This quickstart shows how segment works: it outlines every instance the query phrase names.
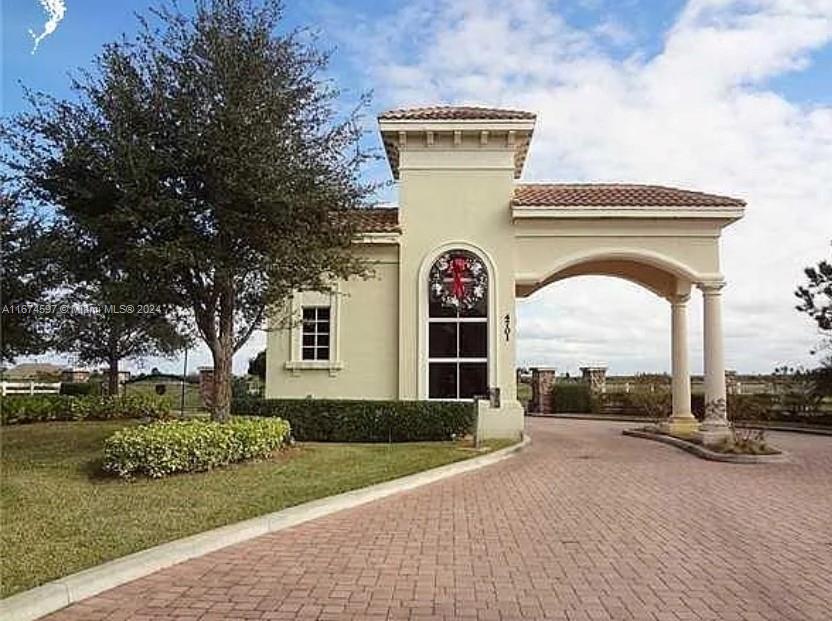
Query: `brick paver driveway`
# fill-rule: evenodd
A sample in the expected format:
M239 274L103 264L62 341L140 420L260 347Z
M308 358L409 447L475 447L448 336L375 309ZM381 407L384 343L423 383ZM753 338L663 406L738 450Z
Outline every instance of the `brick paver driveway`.
M832 437L772 434L773 440L794 454L793 463L749 466L705 462L671 447L620 435L619 424L557 420L529 420L533 445L518 456L497 465L225 549L130 583L52 615L51 619L500 619L773 620L832 619Z

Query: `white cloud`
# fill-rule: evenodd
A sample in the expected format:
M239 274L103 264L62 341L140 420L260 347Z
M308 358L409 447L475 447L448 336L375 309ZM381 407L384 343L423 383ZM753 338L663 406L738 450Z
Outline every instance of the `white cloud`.
M810 361L808 352L818 339L809 321L794 311L792 293L806 266L827 255L832 225L832 107L792 102L766 85L772 78L811 67L811 54L832 41L832 0L690 0L666 34L661 52L649 57L637 49L625 59L615 58L603 48L611 34L625 42L628 34L619 23L602 21L583 30L570 26L546 0L446 0L441 2L417 0L386 19L365 21L344 39L355 51L381 106L442 102L510 105L538 111L539 122L526 173L528 179L657 182L740 196L749 202L746 218L728 229L723 238L723 270L730 282L724 296L728 365L743 371L768 371L776 364ZM553 285L520 305L519 362L547 362L575 367L581 361L607 359L617 371L668 368L668 310L665 303L622 282L579 279ZM691 304L692 369L699 370L701 332L698 296Z
M33 55L37 50L40 43L45 37L54 33L60 23L64 17L66 12L66 6L64 0L38 0L47 16L47 21L44 23L43 30L39 35L30 29L29 31L34 41L32 52Z

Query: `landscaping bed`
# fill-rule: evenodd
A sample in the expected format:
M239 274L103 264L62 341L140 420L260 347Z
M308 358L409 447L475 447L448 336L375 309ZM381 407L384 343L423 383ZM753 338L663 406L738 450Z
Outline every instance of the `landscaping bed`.
M269 459L232 465L209 472L176 475L162 479L138 478L128 482L102 473L103 442L119 429L137 426L133 421L84 422L22 425L4 428L0 496L3 512L1 572L3 597L57 578L151 546L319 498L370 485L472 457L511 444L507 442L492 442L484 452L462 442L378 444L326 444L304 443L282 450Z
M760 430L734 430L732 439L718 445L704 445L700 439L694 434L670 434L656 426L651 425L622 431L624 435L657 441L677 447L705 459L734 463L768 463L785 461L786 455L782 451L767 443L764 433Z

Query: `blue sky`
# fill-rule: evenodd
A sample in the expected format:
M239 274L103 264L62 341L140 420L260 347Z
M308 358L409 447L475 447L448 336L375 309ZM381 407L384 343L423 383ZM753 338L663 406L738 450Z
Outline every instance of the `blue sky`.
M828 255L832 228L832 11L832 0L582 0L554 2L542 0L327 1L288 2L286 27L305 25L320 31L323 43L336 49L330 74L346 92L345 103L362 91L373 90L373 113L392 106L438 102L517 106L538 112L539 123L525 174L527 179L657 182L741 196L749 202L748 217L727 231L723 241L723 269L729 281L725 299L728 366L744 371L767 371L779 364L812 364L808 352L819 340L810 323L794 311L791 293L801 278L801 268ZM588 361L607 361L614 373L669 368L669 314L666 303L629 284L611 279L581 278L553 285L520 304L518 362L548 364L571 370ZM15 113L23 106L20 84L68 97L68 73L88 65L103 43L135 30L134 11L145 12L151 1L65 0L66 13L55 32L45 38L34 55L29 28L39 32L46 18L39 0L2 0L3 113ZM699 369L701 330L700 301L691 300L691 361L694 372ZM235 359L237 371L264 342L260 336ZM375 179L385 179L388 172L383 161L366 172ZM178 368L177 362L147 361L146 366ZM378 145L370 114L367 141ZM196 364L208 362L203 351ZM393 189L384 198L396 200Z

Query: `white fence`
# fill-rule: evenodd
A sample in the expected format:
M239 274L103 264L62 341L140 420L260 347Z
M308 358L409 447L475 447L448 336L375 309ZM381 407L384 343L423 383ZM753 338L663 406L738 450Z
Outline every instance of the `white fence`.
M34 381L18 382L2 381L0 384L0 395L4 396L9 395L24 395L47 394L58 394L60 391L61 382L40 382Z

